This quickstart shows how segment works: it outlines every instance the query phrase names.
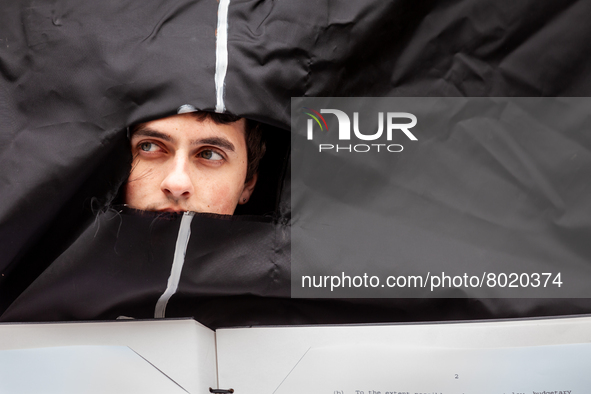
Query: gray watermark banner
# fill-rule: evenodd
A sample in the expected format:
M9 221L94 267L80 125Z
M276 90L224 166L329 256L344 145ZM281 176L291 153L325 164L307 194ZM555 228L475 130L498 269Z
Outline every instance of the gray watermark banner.
M554 298L591 297L591 102L591 98L292 98L292 297L336 298L445 297Z

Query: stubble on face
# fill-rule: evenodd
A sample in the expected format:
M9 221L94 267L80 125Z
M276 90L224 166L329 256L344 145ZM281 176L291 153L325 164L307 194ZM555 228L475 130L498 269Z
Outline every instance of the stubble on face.
M132 152L134 156L132 167L125 191L126 203L133 208L151 211L189 211L231 214L244 194L247 159L243 120L231 125L217 125L210 120L200 121L185 115L176 116L146 123L138 128L132 139ZM167 174L174 165L175 155L182 155L186 161L187 172L182 174L190 182L191 196L176 195L161 185L165 183ZM148 150L140 148L143 144L147 144ZM221 160L205 159L212 156Z

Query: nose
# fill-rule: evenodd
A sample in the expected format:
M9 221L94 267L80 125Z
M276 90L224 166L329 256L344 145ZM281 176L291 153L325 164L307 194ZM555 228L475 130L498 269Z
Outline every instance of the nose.
M194 192L194 187L189 173L188 172L188 160L181 158L175 158L171 168L166 175L161 184L161 189L163 193L169 197L172 197L176 199L183 198L189 198Z

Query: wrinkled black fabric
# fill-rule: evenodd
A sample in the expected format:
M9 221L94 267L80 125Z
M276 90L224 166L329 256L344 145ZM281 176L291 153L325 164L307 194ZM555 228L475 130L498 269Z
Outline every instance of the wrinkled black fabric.
M165 268L151 266L146 271L97 262L91 267L69 258L75 250L82 253L93 241L95 217L100 224L107 216L101 213L114 197L129 171L130 159L124 131L131 124L172 114L185 102L209 111L215 107L215 43L218 3L214 1L160 1L0 0L0 34L0 312L9 307L17 297L30 295L55 281L62 287L45 291L23 310L15 304L3 320L97 319L126 315L149 316ZM589 96L591 90L590 3L584 0L521 1L463 0L451 2L429 1L274 1L232 0L229 11L229 59L225 97L227 111L261 121L281 129L288 129L290 96ZM584 300L292 300L270 288L283 280L285 266L274 273L258 271L256 280L241 282L257 262L242 263L232 268L222 264L208 273L208 279L222 274L226 283L242 283L233 290L212 285L198 291L185 282L169 309L176 315L191 314L213 326L232 324L391 321L509 317L591 312L591 302ZM259 242L268 253L268 243L290 221L288 168L283 154L268 165L277 170L269 183L261 182L261 190L276 190L257 210L260 216L270 208L272 220L260 241L251 238L249 249L242 244L244 254L262 259ZM54 272L74 274L70 283ZM116 281L125 277L133 284L129 288ZM221 249L232 249L233 240L228 240ZM186 277L202 284L198 274ZM122 290L121 298L107 296Z
M301 283L304 275L375 275L383 285L389 275L438 275L428 286L341 286L294 286L294 294L307 297L416 297L420 296L477 297L590 297L591 216L589 210L591 190L587 185L591 175L591 134L582 131L591 129L590 98L421 98L340 99L308 98L305 104L293 104L294 118L305 122L307 116L298 116L302 105L314 108L338 108L351 114L354 107L361 115L402 108L418 117L419 123L413 130L419 140L411 142L403 135L391 141L405 145L401 153L375 152L347 152L348 143L389 143L386 139L371 141L320 141L341 146L341 151L326 148L319 154L318 142L305 139L306 128L294 123L292 144L293 188L292 258L294 279ZM523 273L524 283L528 273L552 273L550 280L530 286L509 278L504 285L500 275L497 287L491 273L516 278ZM437 287L444 281L442 272L449 278L466 274L465 285ZM480 276L486 278L483 287L467 282ZM336 116L326 115L332 131ZM377 130L367 125L365 130ZM343 106L350 100L351 107Z
M67 320L114 319L120 316L139 318L153 318L156 303L166 288L172 264L181 215L144 212L124 208L109 210L98 215L96 221L20 295L3 316L4 320L22 321L31 320ZM230 216L207 214L196 214L191 223L191 233L178 290L169 302L167 316L193 316L199 313L191 301L200 297L250 294L262 297L289 297L289 226L277 226L272 217Z

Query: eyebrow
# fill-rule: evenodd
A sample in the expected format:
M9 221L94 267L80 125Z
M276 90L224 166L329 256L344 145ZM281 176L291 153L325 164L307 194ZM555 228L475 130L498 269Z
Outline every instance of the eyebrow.
M205 138L191 140L190 143L192 145L211 145L226 149L235 152L235 148L233 144L227 139L223 137L207 137ZM137 135L142 136L158 138L168 142L174 142L174 138L168 134L151 129L147 127L143 127L138 130L134 132L133 136Z
M222 137L208 137L200 139L190 141L191 145L211 145L226 149L234 152L235 148L233 144L227 139Z
M143 127L133 133L133 136L138 136L136 135L158 138L168 142L173 142L173 138L169 135L146 127Z

